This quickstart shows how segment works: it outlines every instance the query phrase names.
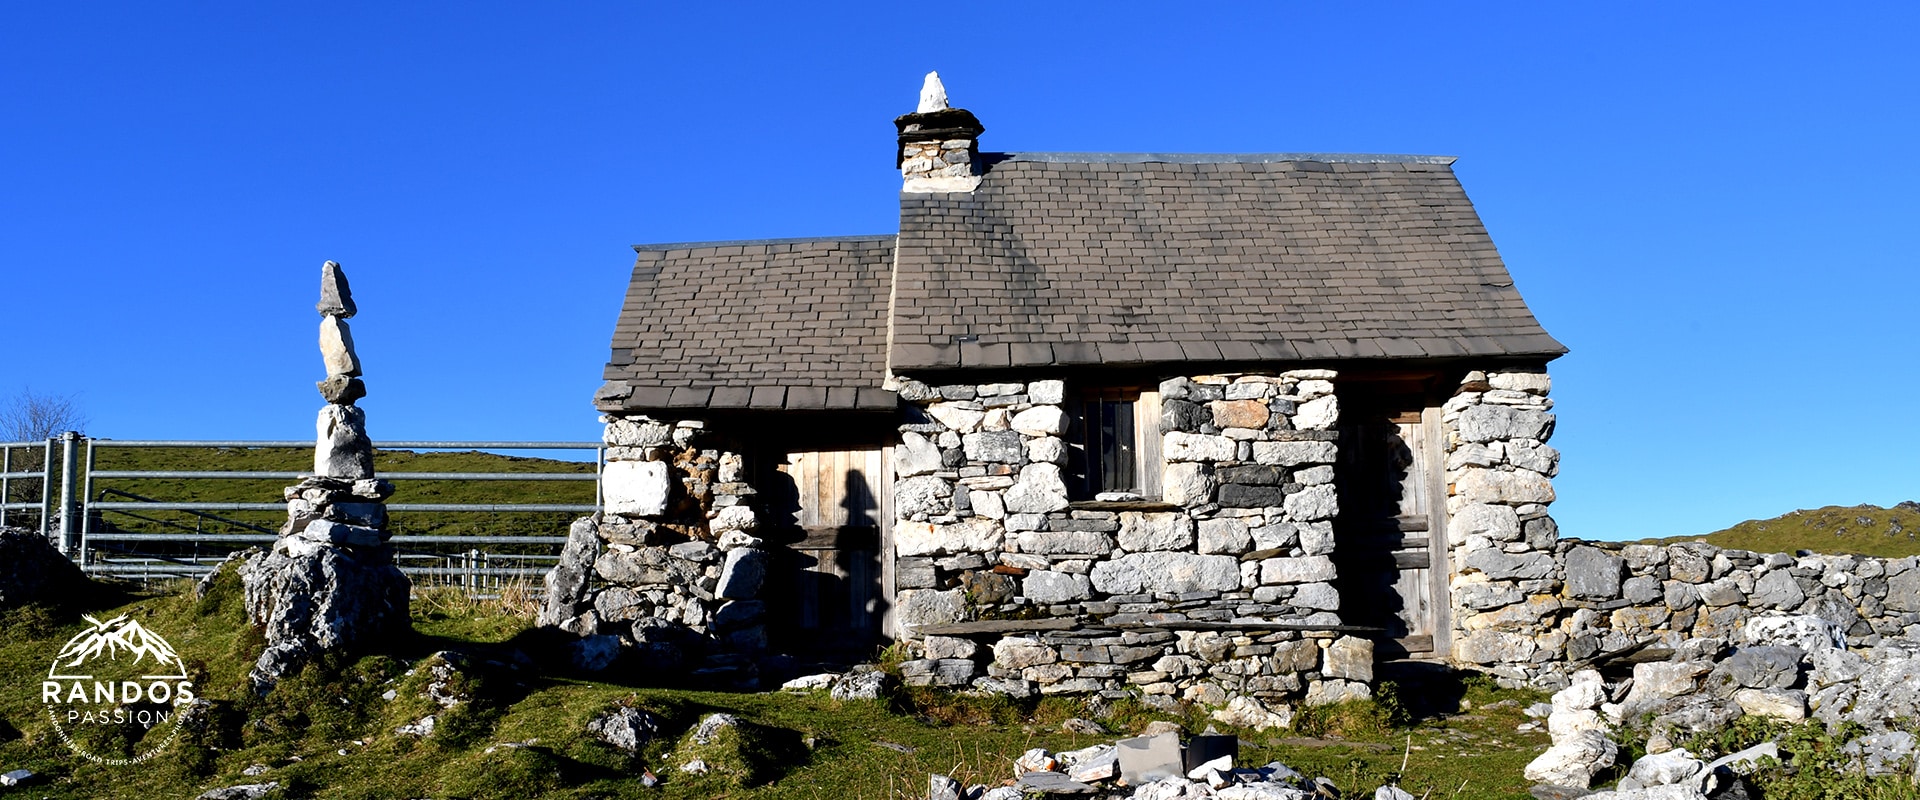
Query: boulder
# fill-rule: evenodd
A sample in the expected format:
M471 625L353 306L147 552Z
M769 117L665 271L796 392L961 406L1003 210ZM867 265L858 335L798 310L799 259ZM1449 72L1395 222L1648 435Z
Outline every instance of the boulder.
M1613 765L1617 746L1600 731L1584 731L1566 737L1552 746L1524 768L1524 775L1527 780L1557 785L1584 788L1591 785L1594 774Z
M389 547L353 548L332 545L286 546L290 539L284 537L272 550L249 555L239 566L249 622L264 633L265 649L248 676L256 691L264 692L323 652L366 650L374 644L389 642L409 629L409 581L394 565Z
M587 732L596 739L631 756L638 755L641 749L661 732L664 722L657 716L645 710L622 705L598 715L588 723Z
M33 531L13 528L0 528L0 610L31 604L62 605L84 594L91 583L73 562L61 554L48 539Z

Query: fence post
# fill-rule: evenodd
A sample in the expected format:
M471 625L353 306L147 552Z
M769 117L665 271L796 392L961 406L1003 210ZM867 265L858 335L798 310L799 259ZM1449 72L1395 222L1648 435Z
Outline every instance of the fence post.
M59 436L62 446L62 466L60 496L59 550L64 555L72 556L75 543L73 539L74 533L73 517L74 507L73 485L78 476L77 471L78 464L77 453L79 433L75 431L66 431Z
M6 527L7 515L7 504L12 501L11 492L11 480L8 476L12 471L11 465L13 446L10 444L0 447L0 527Z
M50 538L51 513L52 509L51 500L52 483L51 479L51 468L54 438L49 437L43 445L43 455L41 467L41 476L42 496L40 506L40 523L39 530L42 538Z

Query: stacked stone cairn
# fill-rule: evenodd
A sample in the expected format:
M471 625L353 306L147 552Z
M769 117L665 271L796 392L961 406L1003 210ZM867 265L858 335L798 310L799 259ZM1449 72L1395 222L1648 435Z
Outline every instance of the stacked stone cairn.
M271 550L248 555L240 569L250 623L264 630L267 647L249 675L256 690L264 692L323 652L364 649L407 631L410 583L395 565L384 503L394 487L374 474L372 445L365 431L365 413L353 403L366 394L347 321L357 313L346 278L337 263L328 260L322 269L320 346L328 377L317 385L326 403L318 417L313 474L285 491L289 517Z
M1771 741L1729 753L1696 753L1676 748L1675 742L1693 735L1706 742L1744 716L1791 723L1815 719L1833 733L1851 737L1834 749L1841 769L1876 776L1911 774L1920 743L1911 725L1920 717L1920 638L1880 637L1874 645L1852 647L1843 627L1818 615L1767 612L1752 615L1735 628L1681 641L1678 646L1631 665L1631 675L1609 669L1576 671L1547 707L1528 712L1545 718L1554 744L1526 768L1526 778L1555 786L1584 789L1621 756L1619 742L1642 741L1647 755L1633 762L1615 791L1585 796L1607 800L1750 795L1726 793L1765 756L1787 762L1794 758Z
M685 676L696 684L747 687L757 684L761 659L769 653L764 603L758 598L770 557L763 540L753 535L759 521L751 504L756 493L743 479L744 462L738 452L700 444L706 426L700 421L662 422L643 416L605 417L606 466L603 476L604 514L575 521L557 567L546 576L546 600L538 622L580 637L573 645L574 666L591 671L606 669L623 655L630 655L648 677L671 680Z
M1142 694L1150 704L1169 706L1182 700L1220 706L1234 698L1247 722L1284 723L1295 699L1315 704L1368 696L1373 664L1370 641L1341 634L1332 560L1337 407L1330 370L1302 370L1272 375L1211 375L1172 379L1159 384L1164 471L1159 501L1113 496L1105 502L1070 504L1061 471L1068 457L1065 387L1060 380L933 386L905 379L895 389L909 407L895 454L897 618L919 658L900 666L908 683L981 689L1018 696L1073 693Z

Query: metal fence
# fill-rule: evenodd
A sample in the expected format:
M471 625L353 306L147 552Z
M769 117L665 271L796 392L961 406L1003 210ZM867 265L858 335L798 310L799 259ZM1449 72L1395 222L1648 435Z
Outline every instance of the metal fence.
M3 511L38 514L40 530L88 572L139 580L191 577L209 572L234 549L269 545L278 537L275 528L235 518L230 512L285 512L285 502L206 502L154 497L97 485L114 479L198 481L263 480L299 481L312 473L299 471L188 470L96 470L96 454L110 448L215 448L312 450L311 441L212 441L88 439L72 433L45 442L7 445L3 457L12 465L14 449L41 448L39 470L5 470L5 480L40 480L40 502L7 503ZM417 585L458 585L471 593L492 593L514 584L534 584L552 565L566 539L561 521L555 535L496 535L482 529L470 535L395 535L392 539L401 568ZM593 472L387 472L379 475L402 489L410 482L595 481L593 503L388 503L385 509L394 514L460 515L598 512L602 501L599 481L604 469L604 447L598 442L391 441L373 443L379 451L594 451ZM57 503L53 489L56 445L60 467Z
M44 536L47 532L51 485L47 480L55 439L45 441L0 443L0 527L32 527Z

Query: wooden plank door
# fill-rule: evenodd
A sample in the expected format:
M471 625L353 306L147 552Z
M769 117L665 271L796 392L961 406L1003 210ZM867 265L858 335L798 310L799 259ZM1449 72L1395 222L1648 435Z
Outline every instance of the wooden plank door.
M893 593L892 559L887 554L892 513L888 448L874 448L857 450L794 452L777 468L791 482L798 503L792 514L801 538L790 543L792 593L786 613L801 634L798 638L816 650L844 650L852 653L871 648L888 634Z
M1380 658L1435 658L1446 653L1447 575L1445 565L1444 502L1436 487L1443 487L1442 463L1438 457L1438 409L1423 408L1419 394L1394 394L1343 401L1336 481L1340 494L1341 513L1336 522L1336 558L1344 619L1347 623L1383 628L1384 633L1376 637L1376 652Z

